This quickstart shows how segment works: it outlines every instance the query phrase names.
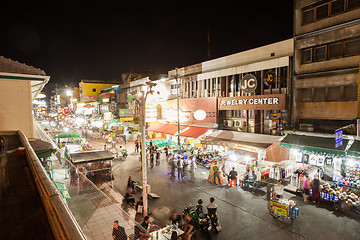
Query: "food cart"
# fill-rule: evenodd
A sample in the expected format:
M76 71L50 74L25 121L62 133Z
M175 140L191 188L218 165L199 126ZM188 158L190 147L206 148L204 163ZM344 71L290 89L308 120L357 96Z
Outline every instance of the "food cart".
M295 201L286 199L284 198L280 198L276 197L276 194L273 194L272 189L271 187L270 191L271 191L270 197L268 203L268 209L270 214L275 218L290 219L292 223L293 222L297 219L299 218L299 210L296 206L296 205Z
M83 174L96 185L100 185L103 183L108 181L112 181L112 161L114 157L107 151L101 150L92 150L90 151L78 152L70 153L70 161L72 162L76 169L70 169L70 180L73 185L77 185L81 188L84 180L81 175L77 174L79 170Z

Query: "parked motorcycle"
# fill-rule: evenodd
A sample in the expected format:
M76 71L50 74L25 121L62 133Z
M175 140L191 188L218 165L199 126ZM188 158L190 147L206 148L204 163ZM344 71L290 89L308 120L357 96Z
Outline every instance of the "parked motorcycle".
M212 230L213 229L215 233L218 233L222 228L220 224L219 220L217 216L217 213L213 214L209 214L209 217L211 221Z
M183 218L184 218L186 214L189 214L193 219L196 223L195 229L205 232L209 232L212 228L211 221L210 217L206 214L204 213L198 214L196 211L196 207L190 204L189 206L185 208L182 214Z
M119 155L119 160L125 161L127 159L128 155L127 150L125 149L121 149L121 151L120 149L118 153Z

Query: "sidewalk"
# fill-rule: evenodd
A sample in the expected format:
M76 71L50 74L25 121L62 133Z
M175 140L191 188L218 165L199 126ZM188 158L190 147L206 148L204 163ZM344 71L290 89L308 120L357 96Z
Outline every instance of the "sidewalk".
M107 196L102 193L91 184L86 182L84 184L83 191L77 192L77 186L70 186L70 180L66 169L61 166L57 161L53 161L54 180L58 182L64 183L68 190L70 197L67 201L70 209L86 236L90 239L99 240L112 239L112 229L114 220L118 220L120 226L123 226L128 236L132 236L134 232L135 220L136 213L134 208L126 208L122 203L122 196L114 191L108 184L104 184L101 188L106 192Z

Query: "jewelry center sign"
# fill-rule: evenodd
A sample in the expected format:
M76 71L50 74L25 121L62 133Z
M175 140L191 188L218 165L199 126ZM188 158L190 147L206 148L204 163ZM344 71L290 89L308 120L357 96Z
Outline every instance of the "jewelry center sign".
M273 94L269 95L255 95L251 96L231 97L219 98L218 103L218 109L221 110L285 110L286 107L285 102L285 98L286 100L285 94Z

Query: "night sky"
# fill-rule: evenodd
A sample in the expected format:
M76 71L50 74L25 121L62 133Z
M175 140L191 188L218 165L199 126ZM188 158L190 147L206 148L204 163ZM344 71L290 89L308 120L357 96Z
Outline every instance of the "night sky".
M0 12L0 55L44 70L51 78L47 88L53 87L55 82L62 86L66 84L74 86L80 79L102 79L107 80L120 79L121 73L129 72L152 73L164 73L176 67L186 66L208 60L207 43L208 27L210 31L210 46L211 58L220 57L290 38L293 34L292 26L293 0L261 1L198 1L121 1L101 0L97 1L53 0L51 1L10 1L1 5Z

